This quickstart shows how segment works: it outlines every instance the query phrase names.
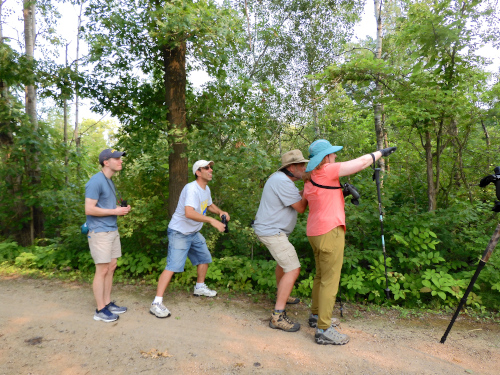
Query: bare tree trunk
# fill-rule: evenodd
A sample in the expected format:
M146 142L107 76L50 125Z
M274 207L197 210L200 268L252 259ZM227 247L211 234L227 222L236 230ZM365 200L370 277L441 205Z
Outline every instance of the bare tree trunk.
M484 123L483 119L481 119L481 123L482 127L486 140L486 144L489 148L490 144L491 146L490 139L489 133Z
M2 118L0 121L0 146L7 145L11 145L13 142L13 136L10 124L7 120ZM6 82L0 78L0 100L4 105L8 106L9 102L9 92L8 87ZM2 26L3 22L2 15L2 10L3 0L0 0L0 46L4 44L3 37L3 31Z
M249 42L248 40L249 46L250 51L252 51L252 38L251 34L249 16L248 9L247 0L245 0L245 12L247 20L247 27Z
M77 155L80 147L79 126L79 91L78 82L75 85L75 118L74 137L76 149ZM80 5L80 10L78 18L77 44L76 49L76 60L75 71L78 75L79 55L79 47L81 23L81 19L83 7L83 1Z
M175 211L183 186L188 183L188 162L186 154L186 114L185 101L186 95L185 91L186 87L186 44L182 43L177 48L171 49L163 46L164 72L164 83L165 87L166 103L168 110L167 118L169 129L169 133L172 137L172 151L169 155L169 190L168 209L169 217L171 217Z
M428 199L428 211L435 211L437 202L435 185L434 180L433 165L432 144L431 139L431 135L429 131L425 131L425 142L422 142L425 150L426 162L427 185L428 187L427 191Z
M489 151L490 147L491 146L489 133L486 127L482 118L481 119L481 123L484 134L486 139L486 144ZM490 154L488 151L487 156L487 164L489 165L491 164L490 159Z
M24 20L25 47L28 58L33 59L34 55L35 37L36 33L35 28L35 2L31 0L23 0L24 8L23 10ZM34 85L28 85L25 89L25 106L26 112L29 117L32 124L35 129L37 128L36 101L36 90Z
M383 114L383 106L380 101L383 95L382 85L381 85L379 76L377 76L374 103L374 118L377 147L378 151L384 148L384 137ZM382 59L382 49L383 31L381 1L379 0L374 0L375 15L377 23L377 32L376 55L376 59ZM385 171L385 162L383 158L379 159L379 164L382 171Z
M68 127L68 110L67 99L68 98L64 97L63 104L63 129L64 137L63 144L64 142L65 160L64 162L65 166L65 183L67 186L69 181L68 172L68 133L67 135ZM66 68L68 65L68 44L66 44L65 62Z
M321 135L321 131L319 127L318 119L318 115L316 106L314 103L313 108L313 120L315 132L317 137L319 138Z
M35 1L31 0L23 0L23 10L24 24L25 44L26 54L29 59L34 59L34 53L36 32L35 15ZM43 230L43 213L42 208L35 203L29 209L31 218L29 228L29 234L30 244L34 244L35 238L42 236ZM25 89L26 96L25 99L25 109L31 123L34 133L38 128L36 104L37 103L36 88L34 85L27 85ZM29 175L32 191L36 196L36 191L41 182L41 173L39 163L39 158L38 151L33 149L30 153L27 171ZM26 238L26 233L21 237Z

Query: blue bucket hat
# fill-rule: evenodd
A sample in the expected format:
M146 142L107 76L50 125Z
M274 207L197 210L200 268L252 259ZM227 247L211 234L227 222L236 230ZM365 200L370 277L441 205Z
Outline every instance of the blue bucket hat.
M325 156L336 152L341 150L344 146L332 146L329 141L324 139L320 139L315 141L310 145L309 150L310 155L309 156L310 161L309 162L306 169L306 173L311 171L318 166Z

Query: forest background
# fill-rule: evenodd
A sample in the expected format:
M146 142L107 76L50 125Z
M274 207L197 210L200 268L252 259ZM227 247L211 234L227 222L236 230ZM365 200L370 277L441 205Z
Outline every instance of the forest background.
M453 308L463 294L497 223L497 214L491 211L495 198L493 188L479 189L478 182L498 165L500 96L499 72L491 72L491 60L476 53L486 44L498 50L500 38L500 11L498 1L375 0L376 38L353 38L354 25L359 22L365 3L339 0L135 1L105 0L69 1L80 13L73 22L79 32L76 42L56 31L61 19L58 1L0 1L0 261L3 266L42 270L47 275L92 279L94 267L81 226L84 222L84 185L99 170L98 153L108 146L127 151L123 171L113 179L121 196L133 207L130 215L119 219L123 253L116 272L117 281L155 283L165 264L167 226L183 186L193 178L189 169L196 159L215 160L214 179L210 186L214 203L231 214L230 232L222 235L209 226L202 228L214 259L206 278L212 288L242 292L275 294L274 262L249 225L256 214L264 181L279 167L281 154L296 147L304 152L315 139L324 138L344 147L338 161L350 159L391 145L399 150L378 165L382 172L382 192L390 300L385 299L385 279L377 194L371 168L345 179L361 192L360 206L346 203L347 234L341 285L343 297L356 302L439 309ZM484 312L500 310L500 257L494 253L467 301L469 308ZM293 294L310 298L315 264L305 232L307 214L300 216L291 238L303 265ZM185 272L174 276L173 287L191 288L197 273L189 261ZM113 119L79 121L80 100L91 102L93 111ZM188 78L199 69L211 78L199 88ZM23 26L17 37L3 37L3 29ZM68 47L76 51L76 58L68 62ZM6 22L14 18L20 23L15 27ZM80 53L80 41L89 47Z

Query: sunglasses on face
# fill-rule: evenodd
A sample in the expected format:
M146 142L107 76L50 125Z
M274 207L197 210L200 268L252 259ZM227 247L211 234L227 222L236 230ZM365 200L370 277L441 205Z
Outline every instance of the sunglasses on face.
M208 171L210 168L213 172L213 168L210 166L206 166L204 167L200 167L199 170L203 169Z

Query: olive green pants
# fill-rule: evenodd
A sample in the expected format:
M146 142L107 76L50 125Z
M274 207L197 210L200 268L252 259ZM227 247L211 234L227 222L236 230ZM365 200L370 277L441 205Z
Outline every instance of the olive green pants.
M345 242L345 232L343 227L340 226L333 229L324 235L316 236L307 236L312 247L315 259L316 269L312 292L312 303L311 312L318 315L318 320L317 327L321 329L326 329L330 327L331 323L332 314L338 289L343 261L344 248Z

